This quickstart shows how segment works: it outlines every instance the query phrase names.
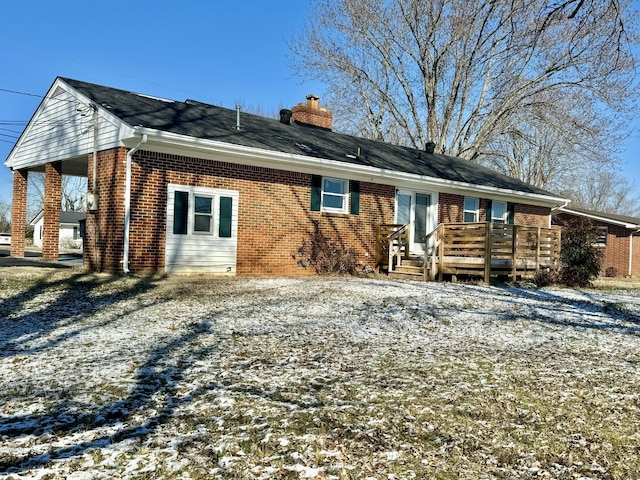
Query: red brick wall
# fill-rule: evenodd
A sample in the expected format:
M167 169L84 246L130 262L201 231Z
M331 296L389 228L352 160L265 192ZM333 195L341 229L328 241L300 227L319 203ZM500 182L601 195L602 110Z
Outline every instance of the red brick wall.
M62 194L62 162L58 161L45 164L44 206L42 246L42 259L45 261L58 261L59 241L60 219Z
M332 129L332 113L318 108L313 108L305 104L299 104L291 108L292 114L291 121L316 126L327 129Z
M94 270L114 273L123 272L121 261L123 257L124 217L124 202L126 155L127 151L124 147L98 152L97 178L98 210L94 212L87 212L86 231L86 236L84 240L84 260L85 266ZM92 171L92 157L89 155L88 172L88 186L92 185L93 178Z
M542 227L549 227L549 218L551 211L549 207L543 207L516 203L514 209L514 223L520 225L524 225Z
M309 273L298 266L292 255L313 230L313 221L317 221L323 233L345 248L355 249L361 262L374 266L376 229L379 223L393 223L395 187L391 186L360 182L360 215L341 215L310 211L311 175L236 164L141 151L135 154L132 169L130 267L132 271L158 270L164 268L167 188L168 183L183 185L236 190L239 194L237 274L242 275L254 274L285 275Z
M13 191L11 215L11 236L10 257L24 257L25 247L25 232L26 226L27 204L28 176L28 170L15 170L13 173Z
M438 219L437 223L457 223L463 221L464 197L463 196L446 193L441 193L438 195L439 205Z
M438 223L449 223L464 222L464 196L446 193L439 193L439 216ZM550 208L516 203L514 207L514 223L521 225L549 227L549 222ZM479 203L479 222L486 222L487 199L480 198Z
M376 230L379 223L394 223L395 186L364 182L360 183L360 215L332 214L310 211L311 175L168 154L138 151L132 163L132 183L129 267L132 272L158 271L164 269L167 189L169 183L182 185L235 190L239 192L237 274L289 275L311 273L298 266L292 255L312 232L316 221L324 234L346 249L355 249L362 263L374 266ZM98 192L100 196L98 212L87 214L87 236L85 240L85 265L98 271L122 272L124 217L124 194L126 149L121 148L98 153ZM463 196L441 193L439 197L439 222L461 222L463 215ZM549 209L516 204L516 222L535 225L547 226ZM480 200L481 221L485 220L486 201ZM92 185L90 157L87 184Z

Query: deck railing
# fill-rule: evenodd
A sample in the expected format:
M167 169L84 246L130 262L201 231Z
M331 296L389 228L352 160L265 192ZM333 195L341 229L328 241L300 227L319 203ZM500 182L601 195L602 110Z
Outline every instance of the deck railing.
M441 224L428 234L425 241L424 266L424 280L442 280L445 274L451 275L454 279L459 275L481 276L487 284L491 277L504 276L512 278L531 278L541 269L557 270L559 266L561 239L560 229L556 227L549 228L541 227L485 222L481 223L447 223ZM379 263L383 254L386 258L383 264L388 265L389 272L405 258L409 258L408 237L407 228L403 229L401 225L380 225L378 240L379 246L385 245L378 259Z
M402 262L402 258L407 258L409 254L409 244L408 225L404 224L380 224L378 228L376 243L376 247L377 257L376 261L378 270L386 267L388 272L392 272L395 266Z
M491 276L504 275L513 279L531 277L542 268L555 270L559 268L561 237L560 229L486 222L487 223L456 223L442 224L436 229L435 238L439 245L437 252L437 269L431 268L430 276L434 279L437 270L438 279L442 280L444 273L455 275L462 274L481 275L487 284ZM436 255L431 255L431 266L436 259Z

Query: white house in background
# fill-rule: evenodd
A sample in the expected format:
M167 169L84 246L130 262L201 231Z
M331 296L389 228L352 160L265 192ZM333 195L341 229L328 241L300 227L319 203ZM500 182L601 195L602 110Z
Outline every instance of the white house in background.
M86 212L62 211L60 215L59 242L60 248L77 248L81 249L83 245L83 226L86 219ZM41 211L30 223L34 228L33 245L42 248L44 215L44 211Z

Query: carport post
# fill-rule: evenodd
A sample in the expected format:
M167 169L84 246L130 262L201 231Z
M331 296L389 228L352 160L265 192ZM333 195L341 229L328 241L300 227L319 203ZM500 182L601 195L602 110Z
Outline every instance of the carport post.
M13 191L11 215L11 237L10 256L18 258L24 257L25 251L25 241L26 225L27 205L28 169L13 170Z

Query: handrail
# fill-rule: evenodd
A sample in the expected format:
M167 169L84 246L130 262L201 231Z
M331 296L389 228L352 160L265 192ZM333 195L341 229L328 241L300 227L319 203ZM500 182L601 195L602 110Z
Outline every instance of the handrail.
M399 264L403 255L408 256L408 248L409 238L407 234L408 224L403 224L393 232L387 236L388 246L388 272L393 272L394 257L398 258Z
M443 250L440 248L442 237L441 232L445 227L445 223L440 223L436 228L426 235L425 240L425 252L423 258L423 269L425 280L427 280L427 275L429 275L429 280L434 281L438 271L438 264L436 261L436 255ZM430 254L431 258L431 268L427 269L428 258Z
M387 239L390 240L398 238L400 235L404 233L409 226L409 224L403 224L403 225L393 232L391 234L387 235Z

